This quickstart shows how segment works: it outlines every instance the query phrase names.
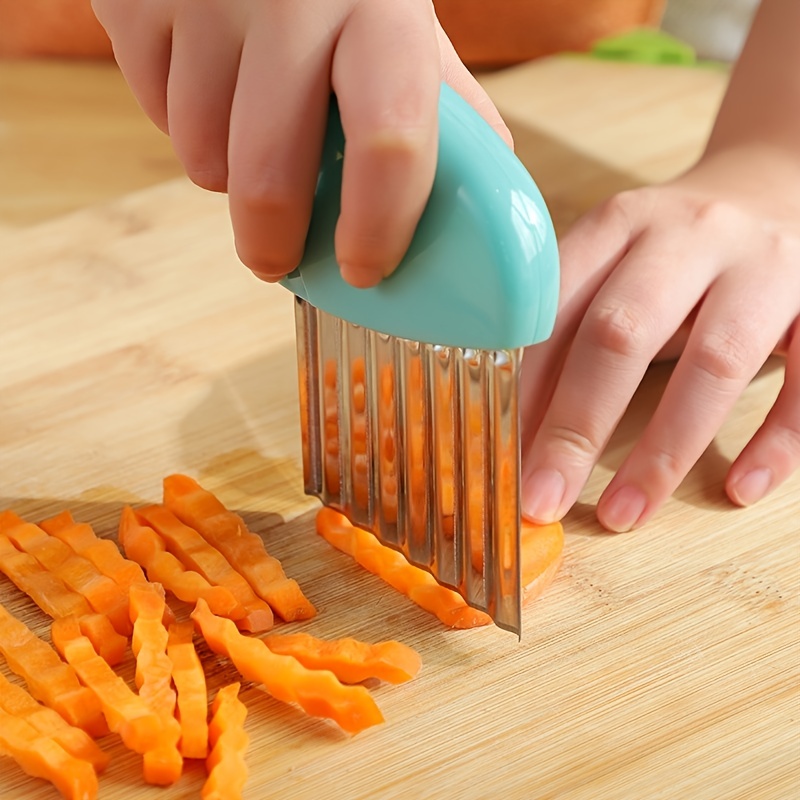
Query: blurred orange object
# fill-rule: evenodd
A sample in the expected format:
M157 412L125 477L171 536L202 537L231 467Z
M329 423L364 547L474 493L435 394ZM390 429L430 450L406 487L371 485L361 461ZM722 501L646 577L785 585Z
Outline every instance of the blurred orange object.
M90 0L0 0L0 57L31 57L35 56L101 58L110 58L112 54L111 44L104 30L93 14Z
M596 40L642 26L659 26L667 0L433 0L437 15L460 57L470 67L501 67L564 51L587 51Z

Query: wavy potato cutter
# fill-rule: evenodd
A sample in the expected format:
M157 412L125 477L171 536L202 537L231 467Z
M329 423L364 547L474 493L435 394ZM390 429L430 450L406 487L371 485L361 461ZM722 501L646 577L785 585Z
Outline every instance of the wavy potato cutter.
M469 604L488 612L498 626L521 635L520 532L520 462L518 384L522 348L550 337L558 300L559 268L555 233L541 194L524 166L473 108L448 86L442 85L439 106L440 135L437 170L432 193L408 253L394 274L375 288L355 289L341 279L333 247L346 146L336 105L332 105L304 260L282 283L296 295L296 328L305 491L341 512L462 595Z

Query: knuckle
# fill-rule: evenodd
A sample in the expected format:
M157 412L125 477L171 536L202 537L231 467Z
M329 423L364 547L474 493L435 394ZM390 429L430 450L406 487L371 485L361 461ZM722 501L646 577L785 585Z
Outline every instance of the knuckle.
M745 214L733 204L722 200L713 199L700 201L694 209L693 216L694 225L722 233L741 226L745 220Z
M697 367L715 380L724 381L738 381L748 376L752 370L753 362L751 338L742 330L726 326L705 331L700 337L693 353L693 360Z
M589 432L584 432L573 426L558 425L549 429L548 434L553 440L558 442L559 449L568 454L577 463L582 465L593 462L598 455L602 447L602 443L599 437L593 435Z
M647 352L650 344L650 323L643 311L638 306L631 304L602 305L588 313L585 322L588 336L593 343L608 352L627 358L635 357Z

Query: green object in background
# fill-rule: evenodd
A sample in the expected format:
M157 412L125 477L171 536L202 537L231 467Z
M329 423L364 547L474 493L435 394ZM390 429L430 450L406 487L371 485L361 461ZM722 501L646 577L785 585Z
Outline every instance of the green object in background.
M695 51L691 46L680 40L659 30L651 28L642 28L598 40L591 48L590 55L599 59L657 64L694 65L698 63Z

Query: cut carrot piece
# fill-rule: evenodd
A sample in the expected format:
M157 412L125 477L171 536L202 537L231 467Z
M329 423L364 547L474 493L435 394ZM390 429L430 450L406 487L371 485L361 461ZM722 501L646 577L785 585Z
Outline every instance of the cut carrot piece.
M67 586L60 578L42 566L33 556L19 550L4 534L0 534L0 570L45 613L54 618L74 614L78 615L93 612L87 600L80 594Z
M458 593L438 584L433 576L427 572L410 564L401 553L381 544L374 535L365 530L353 526L345 516L328 507L319 510L316 519L317 532L334 547L349 555L364 568L376 575L447 625L454 628L470 628L490 624L492 620L488 614L470 607Z
M529 602L540 596L545 589L551 584L561 564L564 544L563 526L559 521L546 525L537 525L523 520L521 527L521 579L524 601Z
M81 633L89 638L98 654L111 666L119 665L124 659L127 649L128 639L117 632L106 615L95 613L78 616L79 625Z
M203 597L215 613L232 618L242 618L246 611L226 587L211 585L201 574L193 570L188 570L176 556L166 550L166 545L158 533L150 526L142 523L131 508L126 506L122 511L119 528L119 538L127 556L140 564L145 570L150 581L159 583L181 600L193 605L199 597Z
M201 800L240 800L248 773L245 758L245 754L249 741L244 725L247 713L247 709L238 696L241 685L237 682L222 687L218 691L212 704L212 719L209 727L210 743L212 748L206 760L208 776L201 790Z
M54 785L67 800L96 800L98 788L97 774L91 764L70 754L53 739L42 735L24 719L19 718L0 709L0 750L10 755L23 770L30 775L45 779Z
M332 671L343 683L359 683L369 678L375 678L392 683L400 683L409 680L415 676L421 665L420 656L413 649L393 640L370 644L351 638L343 638L332 640L322 640L304 633L290 634L271 634L262 639L273 653L292 656L309 669L326 669Z
M178 718L181 728L180 751L184 758L205 758L208 754L208 699L205 672L196 651L193 641L194 624L189 620L172 624L169 628L167 653L172 663L172 677L177 693Z
M240 516L228 510L212 493L207 491L191 478L183 475L170 475L163 480L164 503L177 517L197 531L224 555L235 569L246 578L257 595L266 601L279 616L286 621L309 619L315 615L316 611L295 580L287 577L279 560L269 555L260 536L250 531Z
M160 718L162 726L160 734L143 755L143 773L145 782L156 785L172 785L182 774L183 760L178 745L181 735L181 727L175 716L176 694L172 687L172 663L166 653L168 634L163 622L165 603L163 589L157 584L146 583L130 586L130 607L133 630L132 648L136 657L136 682L139 689L139 695Z
M104 720L99 702L91 691L81 684L75 670L69 665L64 663L52 646L37 636L22 622L18 620L0 604L0 650L10 669L24 680L32 696L59 713L67 722L84 730L91 736L98 737L108 733L108 727Z
M40 564L63 580L65 584L85 597L94 611L107 614L118 632L126 636L130 635L131 627L128 613L127 596L117 584L99 571L90 561L78 555L68 546L36 525L26 522L11 512L6 511L0 517L0 530L21 550L25 551L38 560Z
M90 762L98 773L104 771L110 760L110 756L98 746L94 740L82 729L69 724L54 710L40 703L23 687L10 681L0 672L0 709L29 723L40 735L50 737L72 756Z
M345 686L328 670L309 670L292 657L274 654L260 639L241 634L230 620L213 615L204 601L200 600L191 615L211 649L229 658L243 677L263 685L269 694L282 702L297 703L308 715L333 719L345 731L355 733L383 721L382 715L369 692L362 686Z
M164 506L153 505L135 512L137 518L155 529L166 544L168 550L180 560L186 568L200 573L210 584L226 587L244 609L244 616L240 617L238 612L231 615L239 628L252 632L263 632L273 627L274 619L271 607L261 598L256 595L247 580L238 573L222 553L193 528L185 524Z

